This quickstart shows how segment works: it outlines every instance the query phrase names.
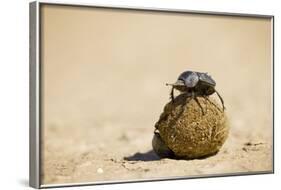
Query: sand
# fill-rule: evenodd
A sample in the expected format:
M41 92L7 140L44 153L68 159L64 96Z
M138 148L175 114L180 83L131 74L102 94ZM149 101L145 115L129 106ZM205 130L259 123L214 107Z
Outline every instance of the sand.
M42 60L43 68L42 149L42 184L75 183L164 178L180 176L184 177L218 174L222 175L249 172L272 171L272 96L271 63L271 20L236 17L208 17L200 15L193 16L154 14L134 13L118 11L94 11L88 8L81 9L46 6L43 10ZM229 136L222 148L216 155L202 159L187 160L159 159L152 150L151 142L155 125L169 99L170 88L164 85L168 82L175 82L179 74L186 70L208 72L217 82L216 88L224 99L230 126Z
M260 137L242 138L241 131L232 131L229 138L226 143L218 154L204 159L192 160L185 160L161 159L152 151L151 142L153 128L147 129L137 128L133 130L128 126L124 132L112 129L110 125L101 130L94 128L81 131L74 127L69 127L59 128L55 126L49 128L46 133L48 140L45 146L44 157L44 168L43 173L44 184L88 182L125 180L147 179L169 177L202 175L211 174L222 174L241 172L268 171L272 170L272 150L271 139L268 139Z

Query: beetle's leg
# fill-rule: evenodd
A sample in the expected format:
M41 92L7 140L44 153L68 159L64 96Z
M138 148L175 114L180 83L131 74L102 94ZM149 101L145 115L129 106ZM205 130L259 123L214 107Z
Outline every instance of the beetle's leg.
M199 101L197 97L194 97L194 99L201 109L203 114L204 116L205 114L204 110Z
M205 99L206 100L213 105L220 111L222 110L216 105L216 104L211 101L210 100L208 97L209 96L203 96Z
M219 98L221 102L223 107L223 111L226 109L224 105L224 103L223 99L218 92L218 90L217 92L215 88L215 91Z
M184 104L181 104L180 107L180 113L179 113L177 118L174 120L177 120L186 110L189 102L192 98L192 95L191 97L188 93L187 96L188 97L184 100Z
M173 103L174 103L174 86L172 86L171 93L170 92L170 97Z
M199 106L204 116L204 113L205 115L204 110L199 101L195 95L194 91L192 91L192 99L194 99Z

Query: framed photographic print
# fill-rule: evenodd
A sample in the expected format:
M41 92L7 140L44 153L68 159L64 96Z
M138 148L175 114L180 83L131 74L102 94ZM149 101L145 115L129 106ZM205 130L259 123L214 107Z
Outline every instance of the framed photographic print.
M67 4L35 1L30 4L30 186L37 188L162 180L273 173L274 169L274 114L273 110L274 100L273 94L274 86L274 17L270 15L261 15L207 12L138 7L123 7L79 4Z

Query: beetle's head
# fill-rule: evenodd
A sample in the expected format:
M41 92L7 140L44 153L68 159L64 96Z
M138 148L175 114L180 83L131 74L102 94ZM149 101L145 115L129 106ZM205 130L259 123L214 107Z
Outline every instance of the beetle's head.
M197 84L199 80L199 76L194 72L191 71L189 72L183 77L179 78L179 80L182 80L186 86L186 87L191 88L195 87Z

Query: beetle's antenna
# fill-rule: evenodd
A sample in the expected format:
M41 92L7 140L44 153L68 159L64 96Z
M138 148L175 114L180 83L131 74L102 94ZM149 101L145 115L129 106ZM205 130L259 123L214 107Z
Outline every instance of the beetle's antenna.
M166 83L167 87L168 85L171 86L184 86L185 85L184 81L180 80L175 81L177 82L170 84L172 83Z
M166 83L166 86L174 86L174 84Z
M220 95L216 89L214 89L216 93L220 99L221 102L223 107L223 111L226 109L224 105L224 103L223 99Z

